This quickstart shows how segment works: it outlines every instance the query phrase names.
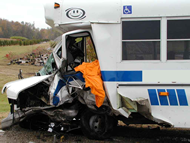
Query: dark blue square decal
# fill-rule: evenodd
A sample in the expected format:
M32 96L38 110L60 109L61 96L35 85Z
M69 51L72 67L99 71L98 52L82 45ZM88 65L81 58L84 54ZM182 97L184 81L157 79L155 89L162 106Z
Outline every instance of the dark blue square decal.
M125 5L127 6L123 6L123 14L132 14L132 6L130 5Z

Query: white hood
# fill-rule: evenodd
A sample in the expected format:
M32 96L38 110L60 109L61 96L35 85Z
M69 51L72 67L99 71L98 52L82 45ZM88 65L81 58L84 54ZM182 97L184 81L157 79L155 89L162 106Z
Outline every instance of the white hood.
M8 98L16 100L18 97L19 93L26 89L27 89L43 81L44 80L45 80L51 76L52 75L47 75L43 76L36 76L24 79L18 80L11 82L8 83L4 85L3 90L2 88L2 92L3 94L6 90L6 92Z

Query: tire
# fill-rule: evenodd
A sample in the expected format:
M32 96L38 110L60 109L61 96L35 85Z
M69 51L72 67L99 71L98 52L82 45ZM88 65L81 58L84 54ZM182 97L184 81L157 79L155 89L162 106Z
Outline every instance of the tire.
M86 110L81 116L80 123L83 134L89 138L89 139L93 139L100 140L109 138L112 134L113 131L117 124L117 120L114 117L106 115L107 114L99 114L89 111L91 110Z

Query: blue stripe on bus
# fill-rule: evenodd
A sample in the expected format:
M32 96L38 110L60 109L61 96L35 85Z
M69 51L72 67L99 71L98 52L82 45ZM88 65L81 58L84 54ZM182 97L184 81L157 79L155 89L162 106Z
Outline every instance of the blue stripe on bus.
M161 106L162 105L167 105L165 106L169 105L168 102L167 96L161 96L160 97L159 92L166 92L165 89L159 89L157 90L158 92L159 97L160 101Z
M175 89L167 89L167 91L169 94L168 98L169 98L170 105L173 106L178 106L178 103L176 94Z
M156 91L155 89L148 89L148 91L150 99L151 105L159 105L159 104Z
M102 76L103 80L103 81L107 82L105 81L116 82L142 82L142 71L101 71Z
M184 89L177 89L178 98L179 100L179 104L182 106L188 106L188 104L186 94Z

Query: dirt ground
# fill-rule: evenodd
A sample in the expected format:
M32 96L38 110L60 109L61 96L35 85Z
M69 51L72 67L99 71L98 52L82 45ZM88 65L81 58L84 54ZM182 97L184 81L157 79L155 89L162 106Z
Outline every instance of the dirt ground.
M8 116L9 112L4 112L6 113L0 113L0 125L1 125L1 120L6 117ZM0 127L1 127L1 126L0 126Z
M190 130L186 129L162 128L156 128L156 126L146 125L132 125L128 126L120 124L115 130L113 136L109 139L101 141L95 140L90 140L85 137L82 133L80 129L68 133L64 133L60 134L61 138L56 138L56 137L55 133L51 133L44 131L37 131L24 129L20 127L17 125L4 132L3 133L0 129L0 143L56 143L64 142L69 143L101 143L120 142L125 143L123 142L130 143L153 143L157 142L164 143L173 143L186 142L190 142Z

